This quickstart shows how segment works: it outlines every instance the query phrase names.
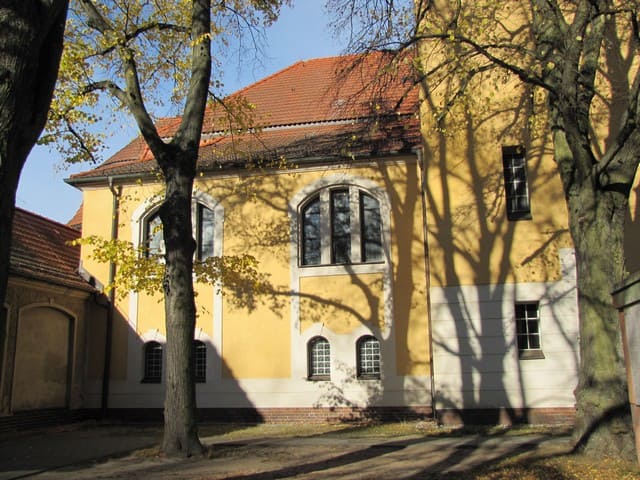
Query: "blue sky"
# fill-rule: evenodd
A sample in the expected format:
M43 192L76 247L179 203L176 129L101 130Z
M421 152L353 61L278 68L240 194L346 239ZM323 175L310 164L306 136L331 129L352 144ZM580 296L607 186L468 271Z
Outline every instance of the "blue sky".
M297 0L292 7L283 8L280 18L267 32L266 56L262 60L260 64L234 65L227 69L225 79L226 92L230 93L301 60L335 55L341 53L342 47L333 37L328 25L329 19L324 10L324 0ZM81 203L81 192L62 181L75 172L91 169L91 165L77 165L71 168L65 166L62 158L55 152L46 147L34 147L22 172L15 205L65 224L73 215ZM138 133L132 124L107 141L107 149L104 155L105 159L122 147Z

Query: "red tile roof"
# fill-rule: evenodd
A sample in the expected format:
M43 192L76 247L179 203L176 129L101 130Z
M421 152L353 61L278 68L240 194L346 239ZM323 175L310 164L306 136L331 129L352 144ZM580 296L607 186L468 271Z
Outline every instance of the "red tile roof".
M413 79L410 66L405 62L392 72L388 67L390 54L378 52L364 56L341 56L299 62L235 93L226 99L229 105L244 103L251 106L249 111L245 109L243 113L250 115L250 120L233 118L218 104L206 112L198 167L202 170L244 163L253 159L269 159L284 156L291 161L312 157L347 157L353 155L369 155L409 151L420 143L418 116L418 88ZM138 137L97 168L72 176L70 182L90 178L150 172L156 168L156 163L142 138ZM176 132L180 118L161 118L156 127L163 137L169 138ZM237 131L243 121L253 128L252 133L243 132L230 137L228 131Z
M80 246L68 246L67 242L77 238L81 235L77 230L27 211L16 208L13 222L12 243L10 259L10 274L36 279L50 283L90 291L95 289L81 277L78 272L80 261Z
M81 231L82 227L82 220L83 204L81 203L74 215L67 223L67 226L74 229L78 231Z

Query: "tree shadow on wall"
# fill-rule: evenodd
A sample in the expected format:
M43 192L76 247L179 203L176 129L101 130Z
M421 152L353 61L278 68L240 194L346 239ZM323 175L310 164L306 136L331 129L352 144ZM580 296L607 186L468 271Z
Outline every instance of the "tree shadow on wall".
M549 136L529 121L534 114L528 91L521 91L521 96L510 96L511 104L491 105L491 94L479 88L478 111L473 114L463 108L451 110L449 118L436 129L425 131L425 165L430 274L430 301L435 383L435 401L444 421L496 424L530 422L528 407L565 405L577 378L577 299L573 263L565 265L561 259L562 249L572 247L565 221L562 187L553 162ZM518 145L526 152L532 219L513 221L507 219L501 147ZM539 302L541 342L545 358L520 360L516 337L515 305L519 302ZM425 100L430 113L439 111L436 101L428 93Z
M395 124L387 131L378 124L375 130L376 142L362 141L357 148L369 148L364 157L345 156L335 158L331 167L306 163L296 168L290 163L270 163L267 159L257 163L250 169L237 171L239 177L217 182L215 177L197 184L196 188L223 202L225 209L225 254L251 253L258 259L263 276L261 306L245 313L246 335L259 334L251 325L258 325L267 318L266 311L280 320L276 326L285 334L302 336L307 329L316 326L335 329L338 336L364 328L379 340L384 354L383 365L388 370L374 393L366 382L351 386L367 393L357 402L360 410L369 406L428 405L429 352L426 298L426 279L421 221L422 216L419 171L415 154L400 146L401 161L375 157L379 146L402 138ZM340 281L344 288L337 294L302 288L302 276L292 280L292 269L302 271L305 267L292 264L292 250L299 247L293 244L292 220L300 214L291 201L306 185L322 179L329 173L343 176L345 180L329 187L349 185L354 177L374 181L389 199L388 217L384 222L389 225L391 246L381 267L374 273L362 273L357 264L330 267L341 269L342 274L316 275L317 285L324 286ZM291 152L307 152L339 147L348 153L353 146L353 135L314 137L312 144L306 141L288 146ZM348 395L334 390L330 393L319 391L316 406L357 408ZM290 327L292 305L299 313L294 334ZM349 365L355 370L355 337ZM306 365L306 351L302 357L291 360ZM344 290L350 291L350 298L345 298ZM303 277L307 282L312 276Z
M160 328L143 332L137 331L122 312L116 309L113 323L112 332L107 409L104 413L107 419L135 422L161 423L163 418L163 410L165 391L166 356L164 346L165 338ZM203 367L203 377L196 380L196 402L198 406L197 417L200 422L224 421L242 423L259 423L264 420L262 415L256 408L235 378L224 375L228 368L210 337L196 334L196 340L204 344L204 351L200 351L199 362ZM104 373L106 321L93 320L88 333L90 357L87 363L87 372L94 385L94 395L104 395L104 386L98 388L97 384ZM145 347L151 342L157 342L162 352L162 374L160 380L145 378Z

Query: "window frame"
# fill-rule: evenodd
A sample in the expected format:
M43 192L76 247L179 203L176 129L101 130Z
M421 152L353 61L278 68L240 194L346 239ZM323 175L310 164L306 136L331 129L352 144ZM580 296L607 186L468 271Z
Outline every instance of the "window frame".
M382 373L382 360L381 343L378 338L373 335L368 334L360 337L356 340L356 362L357 378L361 380L380 380ZM372 341L376 341L377 359L368 357L375 354L376 352L367 352L367 344ZM371 361L374 366L373 369L364 366Z
M206 344L202 341L194 338L193 343L194 367L194 379L195 383L206 383L207 369L207 349Z
M512 221L532 219L531 210L531 197L528 177L526 151L523 146L506 146L502 148L502 154L504 185L507 218ZM523 200L526 204L521 208L519 202Z
M142 243L145 247L144 254L147 257L155 256L162 257L165 255L165 243L162 229L163 227L158 208L157 208L149 212L149 213L145 218L143 224ZM152 250L151 245L151 241L152 235L154 240L156 235L159 235L159 244L157 248ZM151 230L151 224L157 219L160 223L153 227L153 233ZM156 228L159 230L156 232Z
M220 212L217 212L218 208L212 206L208 203L194 197L191 214L192 218L192 236L196 243L196 247L194 251L194 261L203 261L210 257L218 254L217 237L219 234L219 229L218 225ZM161 238L161 244L157 251L152 251L149 247L149 241L151 233L149 227L151 223L156 219L160 219L159 214L159 206L148 208L140 219L140 244L145 246L144 255L148 257L154 256L163 259L166 252L161 220L159 225ZM211 213L212 223L209 230L211 231L211 238L207 238L208 248L211 254L203 258L203 243L202 234L204 233L202 222L205 209Z
M520 359L540 359L545 358L542 348L541 317L540 312L540 301L519 301L514 303L515 335L515 341ZM536 312L535 316L529 316L530 311L528 307L534 307ZM530 331L530 322L535 322L535 332ZM537 346L531 347L533 338L537 338ZM525 339L527 345L522 347L521 339ZM523 311L524 315L520 315L519 309Z
M154 340L144 342L143 349L143 377L141 383L158 384L162 383L164 357L164 348L162 344Z
M378 195L359 185L353 184L336 183L324 186L308 195L300 204L298 208L297 234L298 266L302 268L315 267L331 267L351 265L367 265L384 264L387 256L383 203ZM379 223L373 227L379 237L374 243L378 245L379 254L368 260L366 253L367 243L374 240L367 240L366 230L371 227L365 224L365 216L364 199L366 197L375 203L377 213L372 218L376 218ZM315 253L309 253L308 232L306 228L311 223L307 221L307 212L317 204L318 225L314 232L319 236L316 247L319 251ZM349 231L347 235L337 235L336 228L337 213L335 200L339 194L346 194L347 202L342 203L348 205L348 221L341 222L342 229ZM338 244L346 245L345 250L342 254L337 251ZM348 236L348 241L339 242L338 238ZM319 259L316 261L309 261L310 258Z
M208 258L215 256L215 248L216 226L217 221L215 209L209 207L201 202L196 201L193 214L194 216L193 220L194 238L196 242L196 249L194 253L194 259L201 262L206 260ZM203 225L204 211L210 212L211 218L211 223L210 228L212 237L205 239L211 254L204 257L203 254L203 247L205 242L203 239Z
M307 343L307 379L311 381L329 381L331 378L331 346L329 340L322 336L318 335L311 338ZM321 360L323 363L322 367L316 363L315 351L315 347L321 344L325 347L321 353L323 357ZM319 367L323 368L321 372L316 372Z

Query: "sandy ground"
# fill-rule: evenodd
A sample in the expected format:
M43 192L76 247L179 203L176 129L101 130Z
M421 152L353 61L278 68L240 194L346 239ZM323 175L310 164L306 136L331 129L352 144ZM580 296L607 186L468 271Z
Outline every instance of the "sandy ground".
M161 433L159 428L96 426L87 428L43 432L0 439L0 480L24 478L47 479L250 479L264 480L269 479L427 479L434 472L459 472L521 452L536 454L560 453L567 450L567 438L560 435L551 436L542 434L506 435L426 436L422 434L370 436L352 436L348 433L331 431L318 433L298 432L294 429L287 433L262 431L260 437L222 434L208 435L204 428L202 440L208 451L204 457L185 459L170 459L157 454Z

